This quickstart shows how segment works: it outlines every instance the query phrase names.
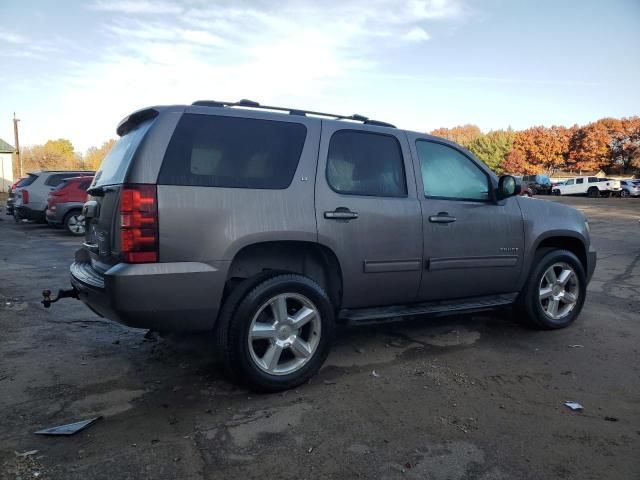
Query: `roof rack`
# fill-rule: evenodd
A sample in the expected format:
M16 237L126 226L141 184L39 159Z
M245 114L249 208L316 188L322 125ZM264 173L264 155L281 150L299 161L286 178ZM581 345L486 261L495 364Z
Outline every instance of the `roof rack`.
M193 106L222 107L240 107L260 109L287 112L291 115L305 116L310 115L314 116L329 117L338 120L345 120L358 121L368 125L396 128L395 125L385 122L369 119L370 118L357 114L348 116L321 112L282 107L261 105L257 102L251 100L243 99L237 102L229 102L210 100L199 100L192 103Z

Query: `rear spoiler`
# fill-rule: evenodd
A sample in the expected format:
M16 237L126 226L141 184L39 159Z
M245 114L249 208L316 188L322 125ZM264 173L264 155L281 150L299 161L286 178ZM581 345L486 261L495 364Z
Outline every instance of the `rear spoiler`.
M158 109L152 108L146 108L137 111L124 118L118 125L116 131L119 136L122 136L132 130L137 126L145 121L155 118L159 113Z

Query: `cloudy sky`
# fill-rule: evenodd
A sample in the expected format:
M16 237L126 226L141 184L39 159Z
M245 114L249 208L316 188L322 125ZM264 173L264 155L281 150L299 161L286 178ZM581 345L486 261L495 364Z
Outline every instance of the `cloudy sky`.
M197 99L235 100L246 97L263 103L351 114L358 113L420 131L466 123L475 123L485 130L510 126L517 129L535 125L586 123L605 116L640 115L640 0L324 0L320 1L223 0L64 0L0 0L0 137L13 144L12 118L14 110L20 119L22 144L33 144L60 137L69 138L80 152L113 136L118 120L133 110L152 104L190 103Z

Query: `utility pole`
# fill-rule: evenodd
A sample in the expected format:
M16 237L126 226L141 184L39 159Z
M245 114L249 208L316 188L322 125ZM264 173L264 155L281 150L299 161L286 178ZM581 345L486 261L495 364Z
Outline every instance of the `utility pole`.
M16 155L19 161L19 178L23 177L23 166L22 157L19 144L18 123L20 121L16 116L14 111L13 125L14 123L14 135L15 141Z

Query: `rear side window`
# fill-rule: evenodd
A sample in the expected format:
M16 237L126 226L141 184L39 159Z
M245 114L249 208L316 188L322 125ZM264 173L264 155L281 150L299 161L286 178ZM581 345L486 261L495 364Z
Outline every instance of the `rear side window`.
M75 175L77 174L70 173L68 174L56 174L50 175L46 180L44 185L56 187L60 185L65 179Z
M403 197L407 195L407 190L403 159L400 146L398 140L392 136L351 130L342 130L333 134L330 141L327 162L327 180L331 188L338 193L356 195L390 197Z
M260 189L284 189L291 185L306 138L306 127L300 123L220 116L192 114L184 114L178 124L166 152L158 180L158 184Z
M576 184L582 184L584 183L584 179L582 178L578 178L580 179L576 179Z
M588 183L596 183L600 181L604 181L602 180L597 179L599 178L593 177L589 177L588 179Z

